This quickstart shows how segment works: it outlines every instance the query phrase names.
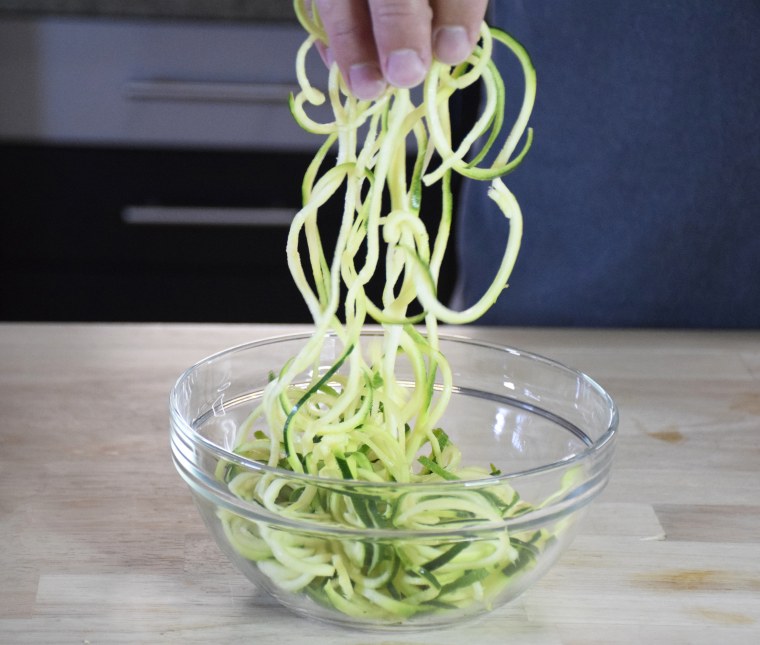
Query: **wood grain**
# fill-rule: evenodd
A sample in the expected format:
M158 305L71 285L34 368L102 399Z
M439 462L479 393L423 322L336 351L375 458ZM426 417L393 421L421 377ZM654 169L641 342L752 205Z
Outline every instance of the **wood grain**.
M376 634L355 632L303 621L282 610L232 568L208 537L185 486L173 469L169 455L167 394L179 372L205 355L241 342L296 330L284 326L206 325L0 325L0 605L0 643L204 643L243 640L265 643L356 644L475 643L760 643L760 333L469 328L464 333L535 351L588 372L613 394L621 408L620 434L612 482L589 514L576 541L560 562L532 589L510 605L474 623L435 634Z

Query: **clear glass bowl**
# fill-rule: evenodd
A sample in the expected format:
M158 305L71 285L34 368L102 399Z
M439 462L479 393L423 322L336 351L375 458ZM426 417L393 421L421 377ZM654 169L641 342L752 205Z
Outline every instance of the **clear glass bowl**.
M599 495L608 480L617 428L617 409L611 397L588 376L540 356L507 347L459 337L441 336L440 345L454 372L454 393L440 424L463 454L462 464L498 467L502 473L474 480L457 480L428 484L375 483L307 476L246 459L232 452L237 430L262 394L273 370L277 371L305 345L308 333L264 340L232 348L203 360L183 373L170 393L171 443L175 466L190 488L202 516L215 541L242 573L289 609L306 617L368 629L417 629L456 623L499 607L527 589L548 570L570 543L585 509ZM354 509L346 518L370 514L365 527L340 518L340 513L293 518L277 512L278 507L243 494L228 483L232 471L240 482L266 480L281 495L318 495L324 507ZM329 336L322 352L324 371L334 364L342 351L341 343ZM430 520L426 508L452 509L446 521ZM362 343L378 337L382 332L363 333ZM413 384L412 376L401 373L398 381Z

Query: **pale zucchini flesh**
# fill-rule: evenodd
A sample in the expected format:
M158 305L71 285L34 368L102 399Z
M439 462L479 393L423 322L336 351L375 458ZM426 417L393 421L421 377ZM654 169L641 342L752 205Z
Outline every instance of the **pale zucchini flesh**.
M483 25L480 42L466 62L453 68L434 61L417 105L408 90L390 88L376 101L359 101L349 93L336 65L330 71L327 93L312 86L306 73L306 57L324 32L310 1L295 0L296 12L308 35L295 60L301 90L289 100L293 116L302 127L326 138L302 180L303 207L293 221L287 244L288 265L314 321L314 332L301 351L273 375L260 403L238 430L235 452L244 457L298 474L337 480L403 484L490 478L498 473L496 466L477 467L461 464L462 455L440 426L454 386L451 368L438 346L438 323L469 323L483 314L503 291L514 265L522 233L521 209L501 178L520 164L534 137L527 125L535 96L536 76L528 54L509 34ZM477 602L486 605L524 569L531 566L552 537L542 529L512 536L505 530L480 535L475 527L499 522L533 509L509 485L431 495L427 493L338 493L220 462L216 474L239 499L258 504L282 517L326 527L425 532L470 526L448 538L395 540L390 538L342 539L292 532L244 519L225 509L218 512L227 539L239 555L254 562L277 588L306 594L318 603L351 617L397 623L420 613L455 610ZM437 285L452 226L451 173L489 182L488 194L507 219L510 233L496 275L476 303L463 311L454 311L439 300ZM504 135L505 84L490 56L495 45L508 47L522 66L525 83L523 102L515 123ZM486 92L483 110L469 133L458 144L452 141L448 103L455 93L479 81ZM343 212L335 247L329 259L321 240L319 218L325 202L342 193ZM420 218L424 188L440 185L438 229L429 232ZM320 365L327 334L344 347L331 366ZM381 341L367 346L360 342L361 332L370 321L383 325ZM377 272L385 272L381 302L371 302L365 288ZM333 120L320 123L308 115L308 107L326 102L332 107ZM412 388L397 381L398 364L403 361L415 380ZM409 139L417 146L411 164L406 157ZM480 152L472 152L477 141L486 142Z

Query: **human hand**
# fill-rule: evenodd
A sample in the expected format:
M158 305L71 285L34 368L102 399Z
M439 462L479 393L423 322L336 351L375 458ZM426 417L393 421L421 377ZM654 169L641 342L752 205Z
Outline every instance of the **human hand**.
M474 49L487 6L487 0L315 0L330 45L321 44L319 48L323 58L327 64L337 63L345 80L353 94L358 98L367 100L377 98L389 84L401 88L411 88L422 82L434 57L445 64L454 65L463 62Z

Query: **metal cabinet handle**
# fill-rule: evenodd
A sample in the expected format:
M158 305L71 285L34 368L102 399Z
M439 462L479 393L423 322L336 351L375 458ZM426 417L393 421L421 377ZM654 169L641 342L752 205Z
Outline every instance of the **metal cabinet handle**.
M256 103L286 103L291 92L296 93L299 89L295 84L281 83L242 83L169 80L135 80L126 82L123 89L124 95L129 100L160 101L191 101L225 103L233 102Z
M167 225L190 226L237 226L260 227L289 227L295 214L295 210L284 208L244 208L222 207L148 206L139 206L129 205L122 210L121 217L122 221L129 225Z

